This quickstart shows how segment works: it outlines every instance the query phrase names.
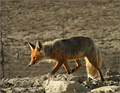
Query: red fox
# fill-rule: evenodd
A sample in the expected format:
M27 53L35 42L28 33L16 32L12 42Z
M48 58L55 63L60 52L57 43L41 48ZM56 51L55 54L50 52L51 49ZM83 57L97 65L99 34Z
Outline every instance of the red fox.
M53 59L57 62L52 71L53 76L54 75L62 65L63 65L68 74L70 74L74 72L79 69L82 65L80 61L79 62L79 58L83 58L84 57L86 62L86 66L88 77L93 78L96 76L97 73L97 71L102 81L104 81L104 79L100 69L100 66L101 58L99 49L98 49L93 41L89 37L83 36L76 36L74 37L67 38L62 39L58 39L51 41L43 43L43 44L39 41L37 41L36 46L30 43L29 44L30 47L32 51L31 56L31 61L29 65L30 66L34 64L39 62L40 60L47 59ZM74 60L76 62L77 66L71 70L68 64L67 60Z

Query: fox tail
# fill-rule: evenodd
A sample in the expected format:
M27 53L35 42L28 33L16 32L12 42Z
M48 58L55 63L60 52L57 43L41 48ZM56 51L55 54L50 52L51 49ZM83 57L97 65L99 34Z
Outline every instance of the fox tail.
M100 68L101 67L101 63L100 63L101 62L101 55L100 55L100 52L99 49L96 46L95 51L89 57L85 57L85 61L86 61L86 70L87 70L88 77L92 78L92 79L95 78L96 75L97 74L98 70L95 68L95 65ZM94 63L95 65L93 66ZM91 62L93 60L93 62ZM93 63L91 64L91 63ZM92 60L91 59L92 59Z

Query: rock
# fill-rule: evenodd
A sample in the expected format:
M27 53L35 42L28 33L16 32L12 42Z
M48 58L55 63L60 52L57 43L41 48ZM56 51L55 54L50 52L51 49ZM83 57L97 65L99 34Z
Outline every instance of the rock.
M103 82L100 80L94 80L96 79L88 81L83 81L82 85L88 88L92 89L104 86L106 86L106 82L107 84L106 80L105 82Z
M72 81L77 81L78 82L79 81L79 77L72 74L71 74L67 76L66 75L67 80Z
M12 92L15 93L20 93L25 92L25 88L17 87L16 88L12 88Z
M11 88L6 88L0 89L0 93L45 93L44 89L41 87L32 87L28 88L20 87L15 87Z
M59 93L77 93L90 91L90 89L86 88L78 83L79 82L73 81L59 81L51 80L47 79L49 80L44 81L43 86L45 89L46 93L50 93L54 92Z
M30 88L28 89L30 93L45 93L45 90L41 87L36 87L38 88L32 87L34 88Z
M33 79L31 78L25 77L27 78L14 78L7 81L7 84L12 85L14 85L14 87L32 87L34 83Z
M91 81L85 81L83 82L83 86L84 86L88 88L93 89L94 87L94 86Z
M103 86L105 87L101 87L91 90L91 93L120 93L120 86Z
M11 88L4 88L0 90L0 93L13 93Z
M4 84L4 87L13 87L11 86L18 87L25 87L23 88L32 87L38 87L42 86L41 82L38 76L38 78L31 78L25 77L27 78L14 78L9 80L5 80L3 84L2 85L0 81L0 86L3 86Z
M42 85L40 79L35 79L33 83L33 87L41 87Z

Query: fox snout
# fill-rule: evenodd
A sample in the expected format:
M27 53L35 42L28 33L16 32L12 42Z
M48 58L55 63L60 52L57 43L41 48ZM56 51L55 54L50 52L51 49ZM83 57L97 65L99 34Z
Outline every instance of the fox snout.
M30 64L28 66L30 67L34 64Z
M35 64L35 61L31 62L30 63L28 66L30 67Z
M30 67L31 67L31 64L27 65Z

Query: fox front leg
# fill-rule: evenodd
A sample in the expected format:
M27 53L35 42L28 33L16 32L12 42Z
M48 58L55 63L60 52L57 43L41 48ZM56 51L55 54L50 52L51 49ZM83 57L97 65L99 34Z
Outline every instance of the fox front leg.
M60 61L58 62L57 62L52 71L53 76L59 69L62 65L63 63L64 62Z
M69 69L71 68L69 66L67 61L68 60L64 61L63 65L68 74L71 74L73 72Z

